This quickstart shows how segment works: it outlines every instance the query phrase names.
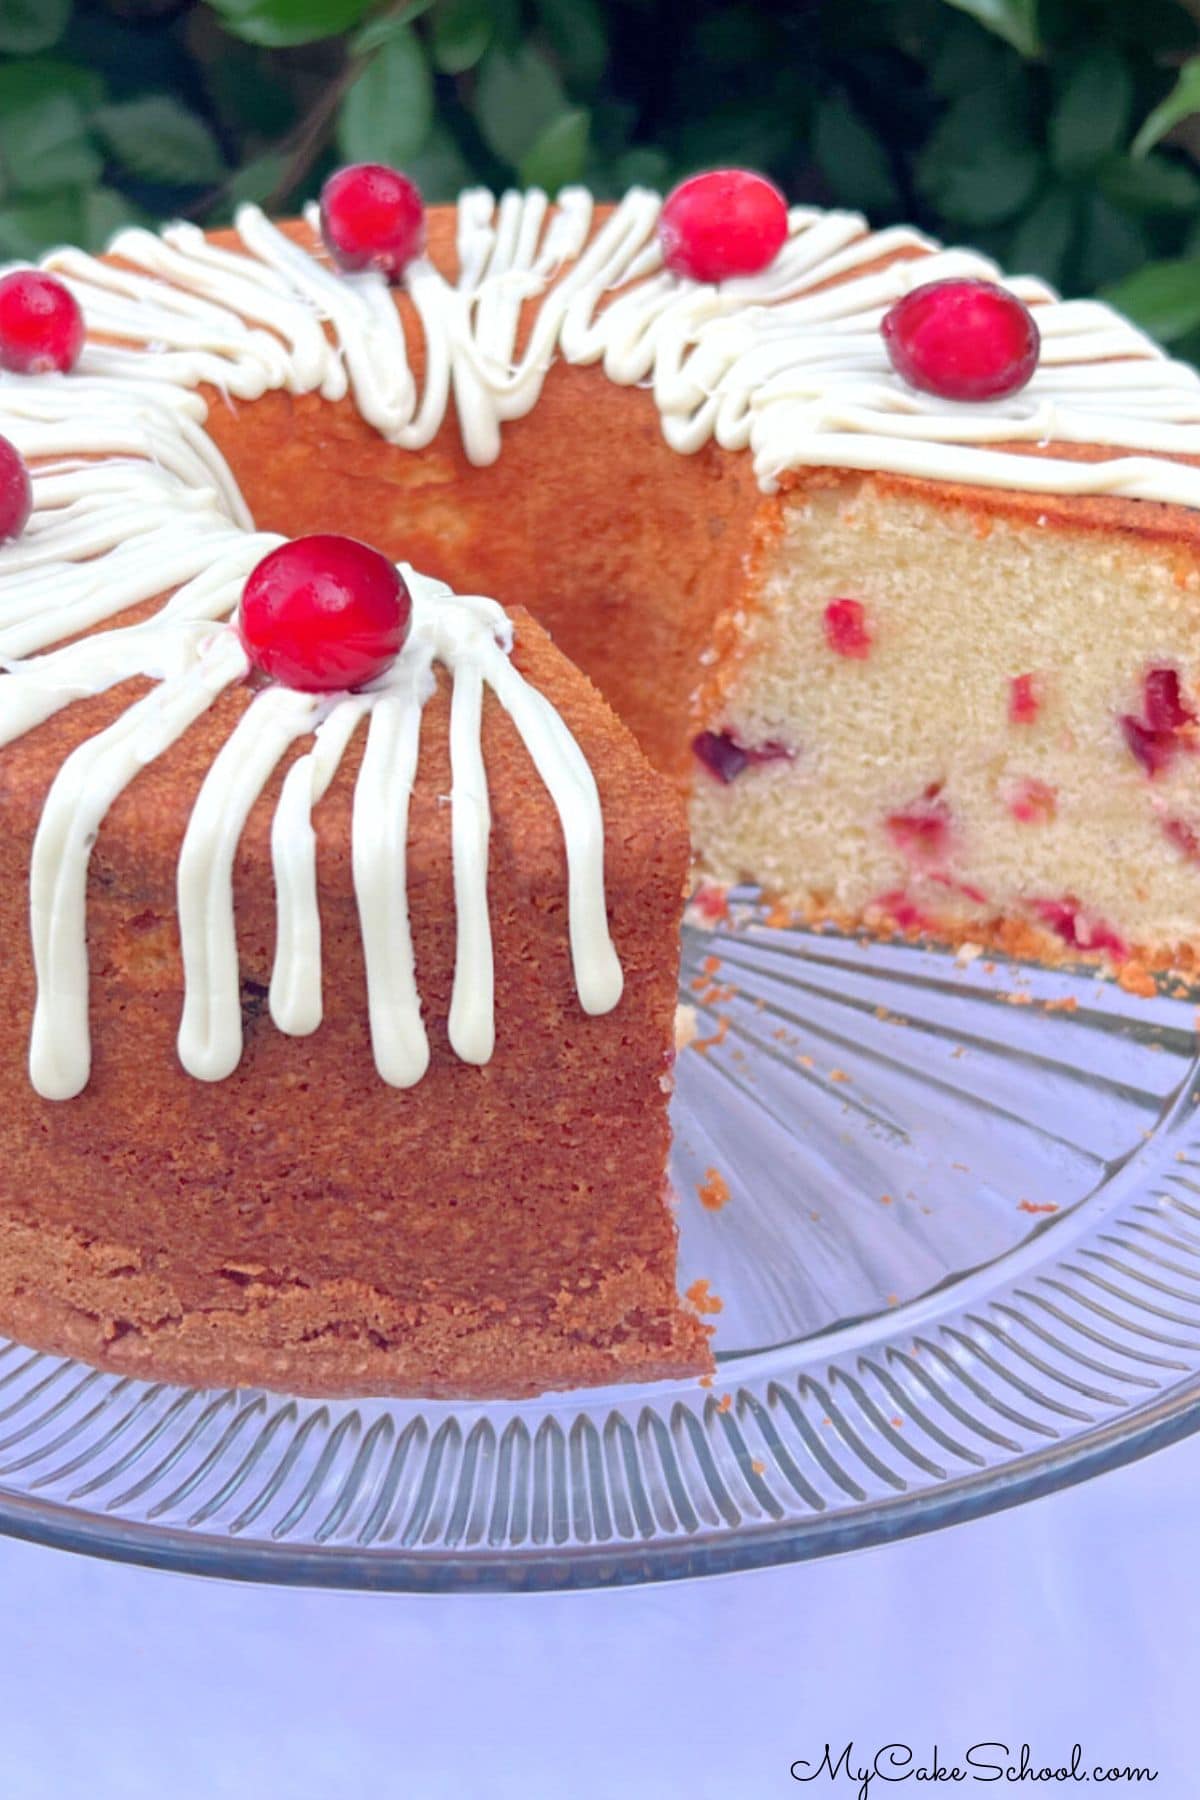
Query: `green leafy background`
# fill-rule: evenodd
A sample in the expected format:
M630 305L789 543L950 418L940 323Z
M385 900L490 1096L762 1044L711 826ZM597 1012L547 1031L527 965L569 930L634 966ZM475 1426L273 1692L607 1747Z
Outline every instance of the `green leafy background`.
M1071 294L1106 292L1182 356L1200 357L1200 0L727 0L88 0L0 0L0 257L26 257L62 239L100 247L122 222L175 215L222 223L245 198L292 211L339 161L373 159L404 166L436 201L470 181L559 185L579 179L610 195L637 181L664 188L692 170L729 161L769 170L793 198L863 208L878 224L911 219L940 236L979 244L1015 271L1040 273Z

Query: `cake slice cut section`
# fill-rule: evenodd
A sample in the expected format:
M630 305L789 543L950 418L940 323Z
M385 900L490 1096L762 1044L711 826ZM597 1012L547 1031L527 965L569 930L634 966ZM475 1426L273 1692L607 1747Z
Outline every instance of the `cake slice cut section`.
M717 668L701 703L704 734L693 743L692 831L705 872L720 882L751 878L818 917L991 944L1050 960L1093 956L1125 967L1190 967L1200 922L1200 541L1188 516L1130 502L1049 498L833 472L798 478L783 496L776 534L763 556L761 588L738 649ZM738 752L713 759L714 734Z

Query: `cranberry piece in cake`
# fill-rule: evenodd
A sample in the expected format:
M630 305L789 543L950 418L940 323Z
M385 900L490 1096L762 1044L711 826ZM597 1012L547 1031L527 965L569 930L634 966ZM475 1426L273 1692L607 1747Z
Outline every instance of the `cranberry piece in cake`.
M269 553L250 574L243 593L238 625L248 654L259 669L282 684L310 693L359 689L384 672L402 648L411 624L411 597L395 565L377 551L353 538L320 534L294 540Z
M770 741L758 746L746 747L729 732L703 731L694 738L692 748L696 757L711 774L724 784L730 783L748 767L778 761L792 761L795 753L778 742Z
M1125 741L1131 753L1152 779L1170 764L1179 750L1191 750L1193 746L1189 728L1196 724L1196 716L1183 701L1180 679L1176 670L1165 667L1156 667L1149 670L1144 678L1142 716L1122 715L1120 722Z
M849 659L865 660L869 656L873 640L862 603L852 598L838 598L829 602L824 611L824 627L827 644L836 654Z
M1045 823L1054 819L1057 812L1057 791L1055 787L1036 777L1021 777L1013 782L1006 791L1005 800L1009 813L1020 823Z
M9 541L19 536L27 523L32 509L32 487L28 469L21 455L8 439L0 436L0 540Z
M1147 726L1155 731L1174 731L1194 722L1196 715L1183 703L1179 675L1174 669L1161 667L1148 670L1144 684L1144 715Z
M1032 724L1037 720L1041 707L1040 683L1031 672L1011 677L1009 703L1009 721L1014 724Z
M940 783L932 783L918 803L888 816L885 822L888 834L896 848L912 861L927 864L942 860L948 851L951 833L951 817L949 807L940 794Z
M1121 961L1129 956L1129 950L1123 939L1103 921L1088 917L1077 898L1069 895L1060 900L1043 900L1034 902L1033 910L1040 921L1070 946L1088 951L1104 951Z
M775 259L788 234L787 204L781 192L768 179L747 170L726 169L696 175L675 188L664 203L659 224L659 238L664 262L669 271L704 283L760 273Z
M336 171L323 185L320 200L321 237L338 266L348 272L374 269L392 281L398 281L406 268L423 250L425 238L425 209L419 190L405 175L383 164L354 164Z
M1014 294L994 283L976 279L948 279L919 286L893 306L882 321L882 336L893 367L910 386L956 401L984 401L1014 394L1029 382L1037 366L1041 338L1032 313Z
M36 269L16 269L0 279L0 368L23 374L66 373L76 364L85 338L84 320L79 304L63 282Z
M1184 820L1176 817L1168 817L1162 821L1162 828L1167 839L1178 848L1187 860L1194 863L1200 863L1200 833Z

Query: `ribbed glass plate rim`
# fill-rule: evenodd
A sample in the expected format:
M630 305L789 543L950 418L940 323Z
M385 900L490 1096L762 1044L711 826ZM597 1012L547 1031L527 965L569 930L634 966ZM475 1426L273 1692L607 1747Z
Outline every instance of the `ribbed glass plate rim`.
M393 1551L355 1551L342 1546L298 1546L213 1537L184 1529L144 1525L0 1491L0 1533L25 1542L131 1565L247 1583L360 1591L418 1593L498 1593L581 1590L703 1578L828 1558L908 1539L988 1516L1061 1491L1134 1462L1200 1431L1199 1377L1158 1398L1156 1402L1065 1445L925 1491L804 1521L760 1526L675 1543L579 1546L559 1554L538 1546L488 1557L442 1551L433 1556Z
M1106 1103L1153 1064L1158 1086L1137 1095L1152 1123L1099 1156L1095 1188L1054 1217L1039 1218L1019 1246L893 1309L753 1353L730 1352L708 1391L690 1382L551 1395L509 1404L303 1400L251 1390L182 1390L121 1377L0 1341L0 1533L101 1558L234 1580L345 1589L434 1593L579 1589L708 1576L847 1553L934 1531L1048 1495L1137 1459L1200 1430L1200 1077L1193 996L1129 1003L1106 984L1106 998L1079 1006L1080 1030L1092 1031L1071 1068ZM1053 1066L1039 1051L1030 1064L1039 1082Z

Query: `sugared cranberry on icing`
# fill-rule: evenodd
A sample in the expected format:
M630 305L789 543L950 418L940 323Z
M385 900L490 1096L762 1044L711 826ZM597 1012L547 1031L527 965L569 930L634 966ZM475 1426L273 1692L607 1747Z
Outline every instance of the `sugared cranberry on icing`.
M664 203L659 223L659 238L664 264L672 272L704 283L761 272L775 259L788 234L787 204L781 192L768 179L747 170L724 169L694 176L674 189Z
M269 553L252 571L243 591L238 627L248 655L261 671L284 685L311 693L360 688L382 673L398 655L411 625L411 596L395 565L379 552L354 539L335 535L315 535L296 539Z
M19 536L27 523L32 509L32 486L27 466L17 449L8 439L0 436L0 540L10 540Z
M873 640L862 603L852 598L839 598L829 602L824 611L824 626L827 643L835 653L846 658L864 660L869 656Z
M0 367L19 373L37 374L69 371L77 361L84 342L85 328L80 306L65 284L55 277L33 269L16 269L0 279Z
M1180 749L1191 751L1194 747L1191 729L1197 722L1196 714L1184 703L1178 672L1168 667L1156 667L1148 671L1144 679L1142 716L1122 715L1120 722L1125 741L1131 753L1152 779L1170 764Z
M896 848L912 861L927 864L943 860L949 848L951 833L951 817L948 805L940 796L940 783L934 783L927 788L920 801L902 811L889 815L885 822L888 834Z
M1009 704L1009 720L1015 724L1031 724L1036 721L1041 707L1041 698L1037 681L1032 673L1024 673L1011 678Z
M729 732L704 731L697 735L692 746L694 755L710 773L724 784L729 784L749 766L794 759L794 752L778 742L771 741L755 746L744 746Z
M957 401L983 401L1013 394L1026 385L1037 367L1041 336L1031 311L1013 294L996 284L976 279L948 279L919 286L893 306L883 320L882 333L887 353L896 371L911 386Z
M381 164L356 164L339 169L325 181L320 198L321 235L329 252L341 269L352 272L373 269L395 282L425 246L425 208L416 185L400 172Z
M1071 894L1060 900L1041 900L1033 903L1033 910L1038 919L1069 945L1086 951L1106 951L1119 959L1129 956L1128 946L1109 925L1086 914L1078 900Z

